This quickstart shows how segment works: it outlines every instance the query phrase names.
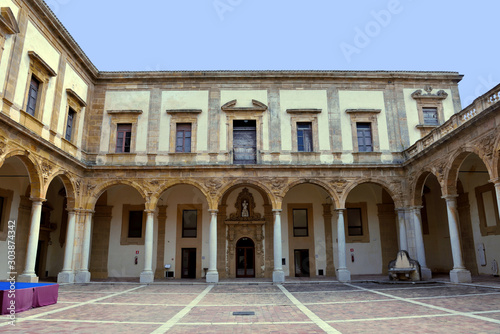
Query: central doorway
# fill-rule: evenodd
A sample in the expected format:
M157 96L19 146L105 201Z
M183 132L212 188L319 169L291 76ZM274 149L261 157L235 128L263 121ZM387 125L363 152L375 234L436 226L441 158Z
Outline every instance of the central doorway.
M309 249L297 249L295 250L294 250L295 272L295 277L310 277L309 253Z
M182 266L181 278L196 278L196 248L182 248Z
M244 238L239 239L236 245L236 278L251 277L255 277L255 245L252 239L244 237Z

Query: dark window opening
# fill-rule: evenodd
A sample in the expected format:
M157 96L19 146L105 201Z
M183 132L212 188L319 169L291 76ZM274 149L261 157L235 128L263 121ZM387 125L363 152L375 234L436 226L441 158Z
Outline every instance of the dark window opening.
M128 234L128 238L142 238L142 229L143 211L129 211L129 217Z
M117 127L116 151L116 153L128 153L130 152L131 144L131 136L132 124L118 124Z
M293 229L294 237L307 237L308 235L308 214L307 209L293 209Z
M373 150L372 136L371 123L356 123L357 131L358 147L358 151L361 152L372 152Z
M40 81L32 75L31 79L29 91L28 95L27 108L26 112L31 115L35 116L38 94L40 86Z
M183 210L182 221L182 237L185 238L196 238L197 236L197 210Z
M69 141L71 141L72 137L74 121L75 120L76 112L71 108L69 108L68 113L67 121L66 134L65 139Z
M191 134L192 132L191 127L191 123L177 123L176 128L176 152L182 152L187 153L191 152Z
M256 138L256 120L233 120L233 160L235 164L255 164L256 162L257 145Z
M298 122L297 125L297 137L298 151L301 152L312 152L313 150L312 139L312 123L310 122Z
M363 236L363 230L362 217L361 208L347 208L347 219L348 235L351 236Z
M437 108L433 107L426 107L422 109L424 121L425 126L426 125L439 125L438 118Z

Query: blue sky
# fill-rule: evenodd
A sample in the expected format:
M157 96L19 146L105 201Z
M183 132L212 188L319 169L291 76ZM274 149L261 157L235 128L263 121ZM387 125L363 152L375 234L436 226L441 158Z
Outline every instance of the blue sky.
M124 0L45 0L99 70L106 71L135 70L416 70L457 71L465 75L460 86L463 107L500 82L500 67L498 63L498 17L500 2L491 0L471 2L448 1L374 0L347 1L325 0L298 1L230 0L144 0L140 1Z

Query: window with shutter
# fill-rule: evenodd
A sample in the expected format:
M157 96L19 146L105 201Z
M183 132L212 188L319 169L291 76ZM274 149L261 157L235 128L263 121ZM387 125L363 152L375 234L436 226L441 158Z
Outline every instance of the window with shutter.
M177 123L176 128L176 152L182 152L187 153L191 152L191 123Z
M357 130L358 148L359 152L372 152L373 150L372 135L371 127L371 123L357 123L356 126Z
M33 76L32 75L31 79L28 97L27 108L26 112L34 117L36 112L36 107L39 89L40 87L40 81Z
M438 118L438 113L437 108L433 107L425 107L422 109L424 120L424 125L439 125Z
M73 131L74 120L76 113L72 108L69 108L67 120L66 134L65 139L71 142Z
M313 144L312 133L312 123L310 122L298 122L297 125L297 143L298 151L301 152L311 152L313 151L313 147L312 142Z
M128 153L130 152L131 142L131 134L132 124L118 124L117 127L116 149L116 153Z

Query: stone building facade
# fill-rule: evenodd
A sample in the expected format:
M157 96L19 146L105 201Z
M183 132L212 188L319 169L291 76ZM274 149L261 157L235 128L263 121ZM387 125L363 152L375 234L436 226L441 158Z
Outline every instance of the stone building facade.
M462 76L454 72L247 71L180 72L99 72L42 0L0 0L0 93L2 98L0 121L0 255L0 280L15 272L21 282L56 277L61 282L87 282L93 278L138 277L142 283L165 277L204 278L209 282L238 277L268 277L279 283L289 276L330 276L348 282L352 275L386 274L388 264L402 248L420 262L423 279L429 279L433 273L449 273L453 282L468 282L474 275L489 274L500 257L499 178L500 120L499 85L462 110L457 86Z

